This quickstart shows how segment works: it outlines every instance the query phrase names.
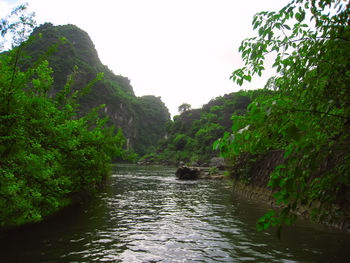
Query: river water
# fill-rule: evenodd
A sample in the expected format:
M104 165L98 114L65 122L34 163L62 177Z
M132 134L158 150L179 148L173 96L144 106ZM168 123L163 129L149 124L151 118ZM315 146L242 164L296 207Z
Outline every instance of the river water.
M43 223L2 234L0 238L0 262L138 262L349 262L350 250L350 234L337 231L303 221L299 221L294 227L283 229L280 241L273 230L266 232L256 232L255 221L270 208L265 205L235 196L226 182L213 180L187 181L175 180L175 168L153 167L140 167L132 165L116 165L105 190L85 206L70 208Z

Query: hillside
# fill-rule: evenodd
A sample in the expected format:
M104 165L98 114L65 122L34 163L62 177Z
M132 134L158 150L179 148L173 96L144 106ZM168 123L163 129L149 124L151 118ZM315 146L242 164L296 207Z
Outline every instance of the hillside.
M24 67L44 56L48 61L53 70L54 84L54 89L50 92L53 95L63 88L72 73L75 72L75 80L73 88L81 90L101 72L104 74L103 80L99 81L92 87L90 92L79 101L81 106L80 110L83 113L87 112L92 108L102 104L107 105L102 112L110 117L110 123L117 127L121 127L127 140L127 145L140 154L146 154L157 142L157 141L165 136L165 124L170 118L169 111L159 97L152 96L136 97L129 79L123 76L116 75L106 66L101 63L93 43L87 33L73 25L54 26L49 23L45 23L34 30L32 34L36 36L34 41L27 47L26 52L30 58L23 61ZM63 44L60 39L64 38ZM74 69L76 65L78 69Z
M182 161L191 164L196 163L204 165L209 163L210 159L218 155L218 152L213 151L213 143L219 138L223 136L225 132L230 132L233 123L231 117L234 113L238 115L244 114L249 103L259 94L268 91L258 90L256 91L240 91L220 96L212 100L199 109L188 109L184 111L179 115L174 117L174 120L167 123L167 135L166 139L160 140L155 154L144 156L145 162L155 162L176 164Z

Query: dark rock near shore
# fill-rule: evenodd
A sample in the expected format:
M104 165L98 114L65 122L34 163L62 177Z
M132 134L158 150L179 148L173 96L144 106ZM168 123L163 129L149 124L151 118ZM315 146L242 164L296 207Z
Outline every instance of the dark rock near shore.
M192 167L182 166L178 168L175 174L178 179L183 180L195 180L199 178L200 171L198 168L194 167Z
M179 166L175 174L178 179L183 180L188 180L207 179L215 179L220 180L224 178L223 176L223 172L218 171L218 173L216 174L210 174L210 168L206 167L197 167Z

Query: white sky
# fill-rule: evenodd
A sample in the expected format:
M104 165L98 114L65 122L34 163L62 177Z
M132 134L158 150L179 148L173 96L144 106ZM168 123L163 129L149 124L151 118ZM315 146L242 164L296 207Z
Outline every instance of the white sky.
M185 102L191 104L193 108L199 108L211 99L243 88L248 89L262 88L271 73L264 73L262 78L254 77L252 83L240 87L232 82L229 78L232 72L243 65L238 48L242 40L253 35L251 22L255 13L266 10L278 10L287 4L289 0L156 0L101 0L97 1L79 0L46 0L8 1L0 0L0 18L9 13L12 8L23 2L29 2L29 10L35 12L38 25L48 21L56 25L74 24L88 33L94 43L102 63L106 65L115 73L129 78L137 96L148 95L160 96L172 115L176 115L178 106Z

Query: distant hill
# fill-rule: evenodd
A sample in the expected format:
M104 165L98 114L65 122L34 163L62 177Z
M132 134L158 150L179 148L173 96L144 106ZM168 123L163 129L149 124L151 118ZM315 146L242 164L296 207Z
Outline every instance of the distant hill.
M58 43L60 38L66 38L65 44L59 44L56 50L47 55L47 59L53 70L54 86L51 95L53 95L63 88L69 77L73 72L76 65L78 69L73 89L82 89L101 72L105 73L103 79L94 85L90 93L83 97L80 102L82 112L87 112L92 108L102 104L107 105L103 111L110 119L110 123L122 128L124 136L126 137L129 147L133 148L138 154L144 154L153 150L159 139L164 138L165 134L165 123L170 120L170 115L168 110L160 98L151 95L140 97L136 97L129 79L123 76L116 75L106 66L102 64L92 41L87 33L74 25L70 25L54 26L50 23L45 23L34 30L32 34L37 36L33 42L27 47L26 52L30 58L23 62L24 68L27 63L31 63L44 55Z
M212 100L199 109L189 109L184 111L179 115L174 117L174 120L167 123L167 134L166 138L159 141L156 151L152 154L144 156L145 163L166 163L175 164L181 161L188 163L208 164L211 158L219 154L213 150L213 143L219 138L223 136L225 132L230 132L233 124L231 117L234 113L238 115L242 115L246 113L247 107L254 98L259 94L266 91L260 90L252 91L240 91L220 96Z

